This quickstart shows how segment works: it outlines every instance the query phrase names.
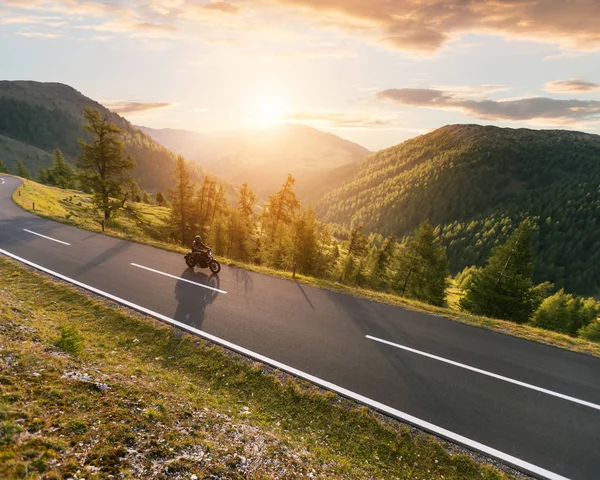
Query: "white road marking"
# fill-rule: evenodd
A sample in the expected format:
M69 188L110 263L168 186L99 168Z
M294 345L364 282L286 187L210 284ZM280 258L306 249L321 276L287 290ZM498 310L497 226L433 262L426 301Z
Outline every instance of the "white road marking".
M500 380L527 388L579 404L598 410L600 410L600 405L595 404L584 400L579 399L523 382L474 367L434 355L418 350L375 337L367 335L366 338L404 350L455 366Z
M4 178L0 178L2 184L6 183L5 182Z
M27 232L44 238L55 242L70 246L71 244L66 242L49 237L32 231L27 229L22 229Z
M134 263L131 263L131 265L140 268L156 273L169 277L198 286L204 288L221 293L227 294L227 292L219 289L208 286L207 285L195 282L173 275L160 271Z
M500 451L455 433L351 391L327 381L306 373L235 344L177 321L161 314L75 280L24 259L4 250L0 249L0 253L70 283L160 320L246 356L267 364L301 378L346 397L369 406L379 411L471 449L498 459L522 471L549 480L570 480L567 478Z

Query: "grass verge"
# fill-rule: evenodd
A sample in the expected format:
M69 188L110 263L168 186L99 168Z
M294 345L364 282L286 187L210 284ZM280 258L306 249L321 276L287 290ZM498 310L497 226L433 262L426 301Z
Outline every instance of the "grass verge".
M20 266L11 260L0 259L0 478L194 478L219 479L275 478L498 479L512 478L510 473L499 470L426 435L392 421L386 421L374 412L282 374L265 372L265 367L190 335L178 335L171 328Z
M595 342L526 325L520 325L507 321L477 316L458 310L457 306L461 293L457 288L450 288L448 299L451 308L443 308L385 293L341 284L333 281L300 275L296 275L295 280L305 284L374 301L439 315L471 325L561 348L600 357L600 342ZM96 232L101 232L100 216L98 212L89 202L90 196L80 192L45 186L31 181L24 181L23 185L15 192L13 199L22 208L46 218ZM187 250L178 245L157 240L164 232L163 222L169 215L169 208L139 204L133 205L113 220L105 233L112 236L184 254ZM223 258L218 259L224 263L258 273L274 276L285 279L292 279L291 273Z

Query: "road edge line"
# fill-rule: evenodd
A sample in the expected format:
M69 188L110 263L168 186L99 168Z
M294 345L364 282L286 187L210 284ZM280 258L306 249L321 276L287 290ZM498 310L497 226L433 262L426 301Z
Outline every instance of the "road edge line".
M301 371L260 354L200 330L121 298L48 269L4 250L0 248L0 253L15 260L67 282L157 319L241 354L286 372L329 390L368 406L380 412L407 423L469 449L499 460L525 473L549 480L569 480L568 478L552 472L463 436L455 433L356 393L327 381Z

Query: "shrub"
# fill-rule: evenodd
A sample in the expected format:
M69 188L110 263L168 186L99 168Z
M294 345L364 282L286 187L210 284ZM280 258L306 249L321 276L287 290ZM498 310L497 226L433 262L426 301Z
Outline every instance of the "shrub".
M533 324L539 327L575 336L579 330L591 324L596 318L598 314L598 305L596 301L592 299L585 299L568 294L567 295L562 288L559 292L545 299L535 313L533 319Z
M600 321L593 321L586 327L582 328L579 332L579 336L595 342L600 342Z
M83 347L83 339L80 335L74 328L67 326L61 326L61 334L54 344L57 347L67 353L74 355L80 353Z

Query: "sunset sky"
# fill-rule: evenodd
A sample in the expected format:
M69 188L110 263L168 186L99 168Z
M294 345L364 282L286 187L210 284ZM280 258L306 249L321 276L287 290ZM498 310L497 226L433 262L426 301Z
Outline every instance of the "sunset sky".
M64 82L125 116L135 124L159 128L181 128L205 133L267 126L279 122L301 123L331 132L375 150L450 123L475 123L517 127L568 128L600 134L600 0L435 0L249 0L213 1L183 0L115 0L93 1L59 0L0 0L0 79Z

